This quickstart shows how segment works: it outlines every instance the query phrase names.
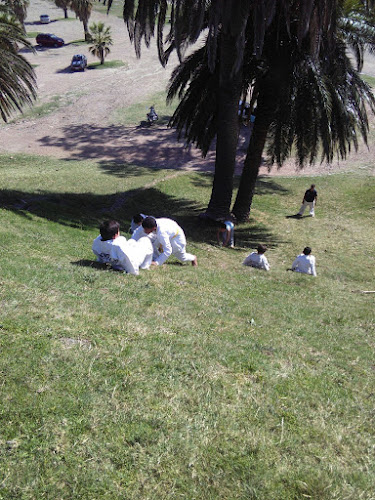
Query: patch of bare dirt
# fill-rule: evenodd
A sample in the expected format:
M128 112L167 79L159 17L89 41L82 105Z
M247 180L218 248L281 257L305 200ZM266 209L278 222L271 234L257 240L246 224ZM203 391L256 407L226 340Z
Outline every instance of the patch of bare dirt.
M144 100L148 96L165 89L171 72L177 62L173 57L165 70L158 61L156 46L152 44L150 50L143 47L141 60L136 59L134 48L130 43L125 25L122 19L93 12L89 23L101 21L111 26L114 43L108 59L125 61L126 66L116 68L72 73L68 69L73 55L82 52L88 56L89 63L97 60L88 53L87 45L75 46L70 43L83 38L83 24L76 19L68 21L62 20L63 12L47 0L31 0L26 21L27 31L51 32L65 39L66 46L59 48L37 49L36 54L25 52L26 56L36 68L38 87L39 104L47 103L55 96L60 96L61 103L55 111L43 117L24 119L0 126L0 152L18 152L51 156L63 159L90 159L100 161L115 161L159 168L182 169L192 169L200 171L213 171L215 154L212 150L204 160L199 151L192 147L186 148L177 140L175 132L159 125L155 127L126 127L111 123L111 116L115 111ZM279 171L273 167L271 175L316 175L365 163L372 164L371 152L362 147L359 153L351 156L348 161L329 166L318 164L299 172L291 160ZM238 173L243 163L249 132L243 127L237 161ZM375 75L374 58L369 58L363 71L367 74ZM49 14L52 21L49 25L39 25L39 14ZM269 169L265 165L261 170L261 174L270 175Z

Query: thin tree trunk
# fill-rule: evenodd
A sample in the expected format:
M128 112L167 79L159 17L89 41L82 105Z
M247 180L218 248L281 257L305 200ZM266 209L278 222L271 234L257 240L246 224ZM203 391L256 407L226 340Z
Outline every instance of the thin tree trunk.
M220 78L217 103L218 109L217 113L218 125L216 149L215 171L211 198L206 213L208 217L216 220L229 218L233 187L233 178L235 165L239 131L238 106L241 89L241 83L242 71L232 74L233 63L236 56L236 47L233 38L228 35L223 34L221 38L220 47Z
M85 41L89 41L91 40L91 36L89 32L88 26L88 22L86 21L82 21L83 23L85 37Z
M255 186L257 180L262 159L262 155L265 145L270 124L271 124L275 108L275 96L277 91L270 75L265 81L259 86L260 90L257 101L257 113L245 160L238 191L234 206L232 212L238 222L245 221L248 219L254 194Z
M68 19L68 10L67 8L63 8L64 14L64 18L67 19Z

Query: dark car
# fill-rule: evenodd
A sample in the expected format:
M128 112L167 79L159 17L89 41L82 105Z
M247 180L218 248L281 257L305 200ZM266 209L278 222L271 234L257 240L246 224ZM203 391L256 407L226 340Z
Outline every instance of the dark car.
M87 66L87 59L85 55L81 54L77 54L73 56L70 68L71 68L72 71L84 71Z
M39 33L36 38L36 40L37 44L41 46L52 47L60 47L64 45L64 39L60 38L53 34L43 33Z

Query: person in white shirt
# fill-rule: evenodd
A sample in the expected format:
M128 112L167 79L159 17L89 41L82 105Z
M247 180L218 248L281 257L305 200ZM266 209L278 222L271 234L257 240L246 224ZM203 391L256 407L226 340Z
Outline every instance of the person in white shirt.
M93 241L92 249L97 258L98 262L109 264L113 269L128 272L126 273L137 275L139 272L139 268L144 269L148 269L152 263L153 249L152 244L149 238L142 238L138 241L127 241L125 237L120 236L120 226L117 221L111 220L102 222L100 229L100 235Z
M153 251L153 247L150 239L146 235L138 240L131 239L126 241L120 240L120 238L116 238L111 248L110 261L113 268L124 270L127 274L138 275L139 273L139 269L149 269L152 263Z
M262 245L258 245L257 250L257 252L253 252L247 256L243 262L243 265L249 266L268 271L270 270L270 266L266 257L264 254L266 252L267 248L266 246Z
M311 255L311 251L312 251L310 247L305 247L302 254L298 255L294 262L293 262L291 270L296 272L308 274L315 276L317 276L316 271L316 267L315 256Z
M103 222L100 226L100 234L94 241L92 247L92 251L97 256L97 262L111 264L111 249L113 244L115 240L119 240L120 244L126 242L126 238L120 235L120 226L118 222L114 220L109 220Z
M147 217L147 216L142 213L139 213L134 215L131 221L131 224L129 229L129 233L132 234L142 223L143 219Z
M135 230L131 238L137 240L146 234L152 239L154 248L154 255L152 265L159 266L163 264L172 254L181 262L191 262L193 266L197 266L197 256L186 252L186 238L183 230L174 220L166 218L160 218L156 219L152 217L146 217L142 222L142 226Z

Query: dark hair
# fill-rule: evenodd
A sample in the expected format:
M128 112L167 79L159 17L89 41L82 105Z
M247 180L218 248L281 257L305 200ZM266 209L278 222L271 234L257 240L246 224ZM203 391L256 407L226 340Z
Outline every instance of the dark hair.
M267 247L264 245L260 245L262 244L258 245L257 249L258 253L262 253L262 254L266 252L267 251Z
M146 229L153 229L157 227L157 224L155 218L153 217L147 216L149 217L144 218L142 222L142 227Z
M315 184L312 184L310 188L310 189L314 189L315 188Z
M303 251L303 254L308 255L311 253L312 249L309 247L305 247Z
M109 221L104 221L100 226L100 233L103 241L111 240L119 231L120 227L120 223L114 220L107 220Z
M138 224L142 222L145 217L142 214L138 213L134 215L133 218L134 223Z

